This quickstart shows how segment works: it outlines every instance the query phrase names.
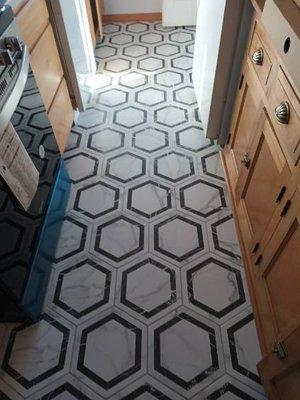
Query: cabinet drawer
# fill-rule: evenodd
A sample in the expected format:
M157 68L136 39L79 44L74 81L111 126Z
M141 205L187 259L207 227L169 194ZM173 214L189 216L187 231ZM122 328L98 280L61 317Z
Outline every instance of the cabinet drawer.
M38 41L49 22L49 16L45 0L31 0L25 5L17 15L17 19L19 26L21 35L25 43L26 43L31 51L35 45Z
M270 112L273 118L274 124L278 138L285 152L286 156L292 165L297 165L300 155L300 101L281 69L279 69L278 78L272 90L272 94L269 99L270 107Z
M36 45L31 55L31 66L33 71L47 111L49 109L56 92L63 76L63 72L54 36L52 28L49 24L42 36Z
M258 77L263 88L266 89L269 79L271 71L273 64L270 54L266 47L263 43L258 33L258 28L254 32L253 36L248 55L249 60Z
M54 133L57 142L60 149L61 153L64 151L74 119L74 111L71 102L66 82L64 78L63 78L60 85L52 104L48 114Z

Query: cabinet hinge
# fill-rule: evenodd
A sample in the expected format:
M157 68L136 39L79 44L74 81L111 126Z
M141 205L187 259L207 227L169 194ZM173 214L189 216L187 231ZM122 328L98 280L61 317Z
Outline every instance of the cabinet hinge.
M286 352L282 343L283 342L278 342L274 344L272 352L276 355L279 360L282 360L286 358L287 356Z
M242 88L244 79L244 74L242 74L240 80L239 86L239 90Z
M279 215L282 217L286 215L291 205L291 200L288 200L285 205L283 209L282 210L281 214Z
M286 191L286 186L283 186L280 191L276 199L276 203L279 203L282 199Z

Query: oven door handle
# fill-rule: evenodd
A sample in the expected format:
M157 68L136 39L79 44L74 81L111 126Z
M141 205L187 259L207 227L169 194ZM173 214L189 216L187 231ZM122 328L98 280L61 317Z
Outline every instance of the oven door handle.
M23 48L22 53L21 63L18 76L16 77L15 82L9 94L5 103L0 111L0 135L3 133L11 119L17 107L23 92L27 80L29 69L29 52L27 47L25 43Z

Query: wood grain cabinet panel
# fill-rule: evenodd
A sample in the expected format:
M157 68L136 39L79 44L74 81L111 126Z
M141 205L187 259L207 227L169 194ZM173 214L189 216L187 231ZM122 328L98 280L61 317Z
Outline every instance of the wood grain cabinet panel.
M17 19L21 35L24 41L28 47L30 52L36 44L46 28L49 22L49 14L47 9L46 2L42 0L29 0L26 4L17 15Z
M254 69L263 87L266 88L272 67L272 62L267 50L263 44L257 32L254 32L252 42L249 51L248 57L253 66ZM259 61L259 57L261 57L261 64Z
M229 145L228 147L230 150L237 174L239 176L243 169L242 161L249 148L249 146L253 138L253 135L256 131L260 116L262 107L262 100L259 94L259 91L256 91L254 86L255 82L251 77L248 66L246 66L242 76L242 85L240 85L234 119L233 119L230 130L231 134Z
M51 24L46 29L31 54L31 66L33 71L44 103L48 111L59 86L63 76L63 71L60 60Z
M264 110L261 115L261 120L253 134L252 142L244 156L243 165L243 169L238 180L236 191L236 196L237 202L242 201L249 223L249 229L251 233L251 241L247 243L249 252L253 254L257 252L259 248L261 239L269 223L276 208L280 206L285 199L286 189L290 176L291 175L286 161L276 140L276 136L268 116Z
M299 398L300 382L300 292L299 287L300 275L300 195L298 189L290 200L290 206L285 216L280 222L269 243L261 254L261 263L257 268L267 296L270 315L272 316L270 328L275 332L276 339L271 352L258 364L261 375L266 387L274 399L295 400Z
M64 78L63 78L52 104L50 109L48 113L49 117L54 133L57 142L60 149L61 153L63 153L66 146L73 122L74 118L74 111L70 99L66 82Z

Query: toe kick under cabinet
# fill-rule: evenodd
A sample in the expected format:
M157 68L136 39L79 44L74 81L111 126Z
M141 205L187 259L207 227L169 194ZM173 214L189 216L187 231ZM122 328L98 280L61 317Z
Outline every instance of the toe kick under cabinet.
M300 96L274 49L258 17L255 16L246 53L230 129L228 142L222 154L222 160L224 165L245 265L263 357L258 367L261 378L270 399L291 400L299 400L300 386Z

